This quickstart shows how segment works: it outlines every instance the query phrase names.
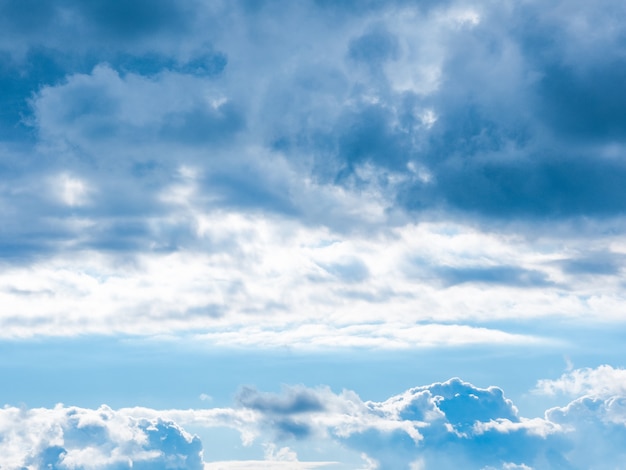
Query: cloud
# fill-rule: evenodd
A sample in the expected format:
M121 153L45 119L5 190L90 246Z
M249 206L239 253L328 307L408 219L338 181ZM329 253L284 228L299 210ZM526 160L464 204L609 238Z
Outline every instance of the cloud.
M151 78L131 73L122 76L108 65L102 64L95 67L90 74L76 74L67 78L64 84L42 88L33 101L34 118L41 137L50 144L75 146L94 155L98 160L104 156L99 153L107 149L122 149L121 144L128 147L132 156L142 146L155 140L184 142L192 146L196 143L215 143L228 138L243 127L243 118L235 106L209 83L193 75L166 71L162 74Z
M429 3L416 7L401 1L392 6L374 2L367 7L337 9L323 2L305 2L298 6L252 8L244 2L210 6L188 2L159 1L153 6L140 1L131 8L118 2L97 2L88 6L69 1L49 9L40 21L53 32L71 26L84 41L65 41L42 52L35 32L25 33L26 63L42 65L21 75L16 61L7 70L7 80L25 89L18 92L21 112L37 133L37 144L63 160L63 166L95 164L109 194L108 177L120 182L120 190L133 201L137 184L147 189L136 176L138 168L154 168L167 173L192 159L207 176L206 192L220 184L230 201L255 201L266 211L290 209L295 216L312 210L298 207L301 183L311 180L357 192L380 190L387 205L414 213L461 211L473 217L533 219L540 217L610 216L623 213L620 159L599 158L612 146L619 154L619 137L572 148L568 140L553 136L553 123L545 117L549 101L574 103L559 97L566 87L549 85L554 67L568 64L562 82L576 79L579 68L594 72L598 55L590 52L574 59L567 41L548 41L557 36L576 42L578 9L554 0L533 29L525 26L543 6L531 1L515 7ZM257 155L246 158L251 146L274 161L283 159L295 182L271 194L288 192L279 203L268 197L274 166L255 165L250 178L245 171ZM593 11L596 24L611 23L615 31L589 42L586 48L617 46L621 26L610 15ZM23 23L19 5L5 1L9 24ZM605 105L589 121L609 125L611 114L601 115ZM549 43L550 54L537 54L531 45ZM608 89L590 79L588 85L596 94ZM617 2L607 0L603 11L619 10ZM103 33L110 40L108 48L98 47ZM199 26L200 22L224 25L213 29ZM295 53L305 43L308 54ZM22 106L30 97L31 111ZM429 177L417 177L410 167ZM165 41L171 33L177 41Z
M37 246L50 250L48 256L32 259L21 254L42 238L37 224L23 226L22 253L13 246L18 242L7 236L4 250L19 261L8 262L0 275L1 335L8 338L56 335L101 334L170 334L190 336L222 346L318 348L336 347L405 348L469 344L539 344L561 339L552 332L522 330L518 322L558 315L576 321L599 319L621 321L622 273L580 278L563 268L562 260L585 248L586 239L572 240L567 247L542 252L524 238L487 234L462 224L435 224L403 225L372 238L369 232L343 234L281 218L204 209L195 202L197 180L193 169L181 169L170 189L162 194L172 209L172 214L155 214L146 220L129 213L96 220L83 214L103 193L98 181L72 175L72 181L80 181L86 192L69 194L84 205L70 205L58 199L59 187L51 187L50 206L76 213L65 221L49 216L43 227L55 226L59 235ZM625 253L616 234L595 241L613 247L613 253ZM545 243L557 243L558 238L546 239Z
M621 150L619 100L609 84L618 83L622 67L618 52L621 25L610 12L621 12L619 1L605 0L602 9L592 10L555 0L547 7L534 1L514 6L426 3L417 7L407 2L339 8L320 2L251 7L245 1L209 6L192 2L174 3L164 0L152 5L140 1L131 8L119 2L96 2L88 6L68 1L42 15L39 26L50 32L72 27L88 46L86 51L75 41L49 45L52 52L36 52L47 57L37 83L19 79L14 65L6 72L14 84L32 87L20 94L22 103L32 94L32 119L42 145L60 141L90 152L90 158L100 163L121 152L132 159L147 152L161 165L176 157L158 150L164 145L202 148L203 155L214 153L216 144L233 146L226 159L238 159L248 145L283 155L301 182L312 179L353 189L370 188L382 182L388 199L398 208L420 213L460 210L473 217L531 219L550 217L607 216L623 215L621 178L625 170L619 159L602 157L612 148ZM612 28L582 45L577 34L588 29L587 17ZM12 25L23 23L22 8L6 1L7 21ZM32 31L23 37L26 53L35 54L41 39ZM411 174L411 165L429 175L428 184ZM585 145L571 146L571 134L587 139ZM105 35L110 48L96 46ZM572 43L586 52L576 57ZM375 170L365 177L362 170L370 165ZM306 43L308 53L296 54ZM571 94L585 99L568 99Z
M53 409L20 409L7 406L0 411L0 464L5 468L57 468L61 469L150 468L157 466L167 466L167 468L202 469L202 445L198 438L191 436L174 423L157 419L134 419L104 406L96 410L58 405Z
M302 462L298 460L297 454L288 447L283 447L279 448L274 444L266 444L265 460L231 461L213 462L205 464L205 470L244 470L267 469L300 469L304 470L332 466L338 462Z
M257 426L273 429L278 438L306 439L314 435L325 435L367 455L374 468L387 469L441 468L526 469L568 468L573 469L593 468L598 461L607 466L619 464L622 453L620 442L625 431L623 398L579 398L563 408L548 409L545 418L521 418L517 409L498 387L482 389L456 378L445 382L414 388L382 402L365 402L351 392L333 393L326 389L309 390L308 394L316 394L324 406L304 410L299 408L289 415L293 423L308 430L307 434L284 433L285 413L280 413L281 422L271 407L254 409L259 414ZM273 400L278 402L305 391L301 388L284 390L285 398L273 394ZM597 437L598 448L585 456L589 433Z
M178 410L157 410L137 407L112 410L105 405L95 410L59 405L52 409L22 409L7 406L0 411L0 465L9 468L37 468L49 464L61 468L131 468L152 468L163 464L171 468L241 469L246 468L314 468L353 465L334 458L323 460L324 453L337 444L351 452L342 458L361 456L365 468L385 470L426 468L535 469L539 470L557 468L577 469L618 467L624 458L623 441L626 436L626 403L622 389L611 395L578 397L565 406L548 409L543 418L525 418L497 386L482 388L456 378L447 381L413 388L382 401L365 401L352 391L334 392L327 387L284 386L280 393L269 393L246 387L240 391L234 408L218 408ZM246 447L260 441L264 448L264 460L211 461L211 455L203 455L200 441L183 430L182 426L201 428L230 428L238 430ZM317 461L301 461L297 449L308 449L313 442L321 459ZM590 370L577 370L571 374L588 374ZM607 366L596 369L597 373L607 373Z
M558 0L512 4L445 2L347 2L340 6L325 1L285 2L137 2L131 7L117 1L83 3L66 0L27 16L28 5L3 1L0 40L1 127L8 132L0 151L0 255L7 265L0 280L2 334L12 338L44 334L196 332L221 344L266 346L343 344L370 347L405 347L538 340L521 333L516 320L559 317L620 322L623 297L624 178L621 91L611 87L623 75L621 2L602 0L602 9Z
M578 369L565 373L559 378L554 380L548 379L539 380L535 388L535 392L548 395L562 394L572 396L588 395L595 397L602 397L621 396L626 395L626 370L619 368L614 368L608 365L603 365L596 368L588 368Z
M572 464L573 468L592 468L599 465L608 467L619 466L626 456L626 452L620 444L626 437L626 401L623 395L605 399L588 397L578 398L565 407L546 411L546 418L564 428L564 434L569 444L566 453L567 458Z
M296 414L304 412L319 411L323 410L323 405L315 394L306 389L290 389L286 390L286 396L282 396L260 393L254 389L246 387L238 393L237 401L244 407L260 411L265 413L282 414Z
M397 57L399 45L396 37L388 31L374 28L358 38L354 39L349 43L348 54L351 59L375 66L388 60L392 60Z

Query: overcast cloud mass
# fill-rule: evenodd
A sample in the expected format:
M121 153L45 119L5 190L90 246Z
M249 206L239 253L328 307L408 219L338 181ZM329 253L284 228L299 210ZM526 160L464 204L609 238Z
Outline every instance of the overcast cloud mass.
M20 380L0 382L3 388L32 389L31 368L61 366L29 359L21 350L92 338L136 342L163 341L173 351L188 345L220 351L281 352L312 358L351 353L372 364L372 387L355 390L328 374L314 384L281 378L267 391L256 388L252 377L212 371L198 356L195 374L237 380L227 399L179 410L173 401L157 410L133 397L124 407L50 405L44 388L35 402L13 401L0 411L0 468L177 468L550 469L611 469L623 466L626 435L626 363L616 362L625 333L626 185L626 4L621 0L578 1L284 0L0 0L0 347L5 353L0 374L25 367ZM374 394L374 383L388 380L377 354L433 352L433 356L469 358L483 388L451 377L458 374L441 369L436 381L404 371L416 388ZM492 379L499 375L489 358L513 356L521 351L537 364L545 357L564 358L562 368L508 370L504 381L518 373L527 381L511 392L517 397L536 396L546 415L523 416ZM233 451L228 457L210 455L208 443L185 428L234 429L243 447L264 449L255 460ZM97 361L75 373L77 377L104 364ZM80 390L59 377L68 391ZM121 358L109 371L126 367Z

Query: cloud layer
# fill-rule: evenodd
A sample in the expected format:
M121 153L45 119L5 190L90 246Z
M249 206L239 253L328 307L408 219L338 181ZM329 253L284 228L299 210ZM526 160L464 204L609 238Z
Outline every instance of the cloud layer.
M327 388L285 387L281 393L269 393L246 387L238 393L236 407L188 410L154 410L143 408L128 408L114 411L105 406L93 410L59 405L53 409L22 409L7 407L0 411L0 464L5 468L41 468L51 464L54 468L203 468L202 446L198 438L190 436L179 426L210 427L229 427L239 431L246 446L259 441L265 443L265 461L213 462L210 455L204 455L207 468L344 468L339 461L301 462L293 449L313 441L317 447L331 441L362 456L365 468L392 469L439 468L506 469L579 469L620 467L624 457L623 441L626 436L626 398L623 393L608 393L581 395L565 406L548 409L542 418L524 418L499 387L480 388L456 378L444 382L413 388L381 402L363 401L356 393L346 390L337 394ZM613 370L612 390L620 390L623 370L604 367L572 371L570 375L606 375L607 370Z
M311 229L289 222L280 226L262 217L227 214L197 214L188 216L206 249L136 254L130 259L114 254L86 250L38 259L26 265L7 265L0 275L3 327L1 337L27 337L35 335L73 335L84 333L160 334L178 331L191 332L216 344L246 345L355 346L405 347L454 344L546 342L546 338L490 327L488 321L529 320L545 317L592 321L620 321L623 296L619 274L584 274L568 272L567 258L582 258L585 251L582 241L565 249L543 252L523 238L488 234L457 224L406 225L372 239L368 234L344 237L324 229ZM619 237L609 236L604 242L622 250Z
M364 346L520 341L519 332L509 326L490 327L486 320L534 319L547 316L620 322L624 277L624 140L623 41L626 13L621 1L581 2L378 2L226 2L81 2L66 0L34 8L29 2L0 1L0 83L1 87L0 144L0 255L2 262L0 331L7 337L101 333L149 334L200 329L218 343L243 340L228 333L247 326L254 344L313 343L320 334L330 342L360 344L359 333L382 322L390 332L382 339L366 331ZM422 334L425 323L434 332Z

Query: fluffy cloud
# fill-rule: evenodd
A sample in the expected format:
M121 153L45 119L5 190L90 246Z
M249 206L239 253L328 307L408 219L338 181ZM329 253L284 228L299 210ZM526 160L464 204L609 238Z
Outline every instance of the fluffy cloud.
M548 410L546 414L546 418L562 427L567 446L564 451L565 458L570 462L573 468L608 468L619 467L626 456L626 452L621 444L626 437L626 400L623 394L609 398L589 397L582 397L575 400L565 407Z
M623 456L622 443L626 430L623 395L607 399L597 398L579 398L563 408L548 409L544 418L523 418L498 387L482 389L457 379L408 390L383 402L364 402L353 393L345 391L338 395L324 389L289 388L279 395L244 390L239 397L239 404L260 414L256 425L273 429L277 437L304 440L317 436L327 436L342 442L345 446L366 453L380 469L451 468L511 469L588 468L612 468L620 463Z
M185 432L175 423L158 419L135 419L104 406L96 410L58 405L53 409L23 409L7 407L0 410L0 467L9 469L26 468L91 469L154 468L203 469L201 441Z
M315 391L299 388L286 390L284 395L260 394L252 396L252 390L244 390L239 398L240 404L263 414L260 423L275 430L277 437L303 439L313 436L328 435L349 447L365 453L375 460L381 469L402 468L434 468L481 468L488 465L502 466L514 462L534 465L559 446L552 442L552 435L558 432L558 426L543 420L529 420L518 417L518 411L497 387L481 389L458 379L453 379L447 382L411 389L400 395L392 397L383 402L363 402L354 393L346 392L336 395L325 389ZM315 403L316 407L286 406L305 403Z
M622 443L626 437L626 402L623 393L609 397L582 396L563 407L549 409L543 418L524 418L499 387L480 388L457 378L444 382L416 387L381 402L363 401L356 393L346 390L337 394L328 388L284 387L281 393L269 393L247 388L240 390L235 408L175 410L156 410L144 408L128 408L115 411L105 406L95 410L59 405L53 409L24 409L6 407L0 411L0 464L4 468L40 468L50 465L56 468L225 468L345 468L340 461L300 461L295 449L314 442L321 456L327 443L334 442L362 457L365 466L372 469L461 468L492 469L617 468L625 456ZM186 433L181 426L216 428L228 427L239 431L245 446L261 441L265 448L264 460L210 462L210 455L203 456L200 440ZM572 371L583 375L591 371Z

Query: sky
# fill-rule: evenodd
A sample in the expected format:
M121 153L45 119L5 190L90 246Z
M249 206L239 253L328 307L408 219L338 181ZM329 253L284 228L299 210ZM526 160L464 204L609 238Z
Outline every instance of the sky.
M618 469L626 459L626 99L626 4L621 0L209 0L0 0L0 406L0 469L401 470Z

